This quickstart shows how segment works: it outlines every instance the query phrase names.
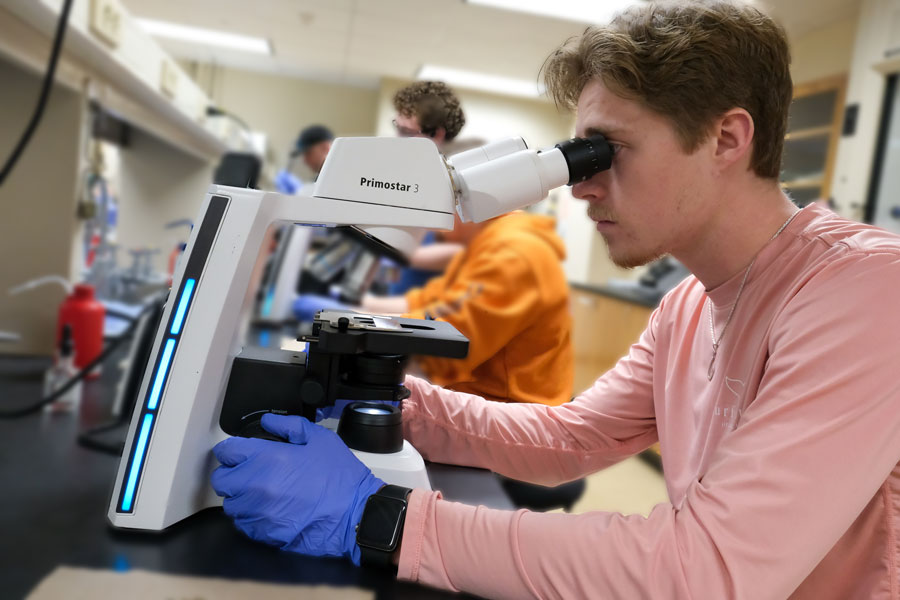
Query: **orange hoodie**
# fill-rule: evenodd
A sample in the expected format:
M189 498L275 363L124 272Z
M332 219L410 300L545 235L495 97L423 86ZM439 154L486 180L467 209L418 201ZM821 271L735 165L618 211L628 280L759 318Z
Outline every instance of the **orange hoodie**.
M553 218L517 212L492 220L450 264L444 274L429 281L425 287L411 290L406 294L411 318L435 318L449 322L471 341L466 359L421 358L423 370L435 384L496 400L557 405L571 400L573 381L573 357L568 288L561 264L565 254L563 243L555 232Z

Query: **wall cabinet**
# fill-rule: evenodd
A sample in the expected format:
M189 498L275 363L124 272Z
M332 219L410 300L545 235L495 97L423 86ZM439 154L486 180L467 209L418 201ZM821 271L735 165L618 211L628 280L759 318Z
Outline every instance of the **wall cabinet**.
M838 76L796 86L788 123L788 130L785 140L782 176L782 185L790 194L796 204L803 206L817 199L830 198L837 146L840 137L845 95L846 77Z
M571 298L573 321L573 342L575 362L575 394L579 393L592 385L594 381L616 364L618 360L627 354L631 345L637 341L647 325L654 308L600 293L572 287ZM659 444L654 444L650 451L641 454L660 469L661 464L659 456L660 451Z
M575 394L579 393L591 386L596 379L615 365L618 360L626 355L631 345L636 342L646 326L653 308L587 290L572 288L571 295L573 322L573 345L575 361Z

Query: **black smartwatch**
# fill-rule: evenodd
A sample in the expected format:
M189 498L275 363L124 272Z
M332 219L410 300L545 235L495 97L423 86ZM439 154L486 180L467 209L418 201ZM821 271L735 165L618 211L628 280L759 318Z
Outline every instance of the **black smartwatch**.
M356 541L361 551L361 564L365 566L393 567L393 555L400 543L407 510L407 498L412 489L394 485L386 485L368 498L357 530Z

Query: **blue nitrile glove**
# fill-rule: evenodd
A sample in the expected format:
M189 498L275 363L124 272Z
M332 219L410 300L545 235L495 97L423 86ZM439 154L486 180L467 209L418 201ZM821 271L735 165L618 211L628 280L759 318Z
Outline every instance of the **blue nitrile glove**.
M305 294L298 297L293 304L293 313L298 320L308 322L312 321L316 313L321 310L346 310L350 308L345 304L328 296L309 294Z
M303 185L303 182L292 173L285 168L277 173L274 181L277 191L286 194L292 195L297 193Z
M336 434L301 417L266 414L262 417L262 426L271 433L287 439L290 443L251 438L232 437L217 444L212 451L222 465L213 472L211 482L217 494L224 497L223 507L239 529L252 538L287 550L313 556L342 556L350 558L354 564L360 565L360 550L356 543L356 527L360 520L367 499L385 484L357 459Z

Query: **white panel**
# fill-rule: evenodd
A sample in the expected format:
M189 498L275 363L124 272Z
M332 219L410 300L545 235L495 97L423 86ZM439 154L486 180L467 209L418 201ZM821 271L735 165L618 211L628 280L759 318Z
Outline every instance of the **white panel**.
M873 223L900 234L900 92L895 85L893 97L890 101L891 107L891 122L887 124L888 130L883 149L884 154L881 169L881 175L877 183L877 195L875 201L875 212L873 216Z
M855 135L842 137L838 146L832 190L839 212L851 218L862 219L868 192L885 86L885 75L872 67L883 61L889 44L891 23L898 4L897 0L865 0L861 10L847 92L846 105L858 104L860 108Z

